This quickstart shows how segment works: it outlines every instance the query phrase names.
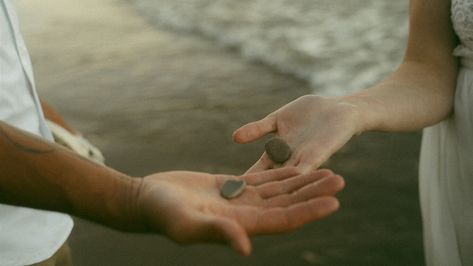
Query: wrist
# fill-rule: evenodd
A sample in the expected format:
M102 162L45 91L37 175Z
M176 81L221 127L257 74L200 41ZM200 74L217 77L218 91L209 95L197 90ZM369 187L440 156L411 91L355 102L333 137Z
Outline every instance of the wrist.
M363 93L356 93L339 98L339 103L345 106L349 115L351 120L354 121L354 128L355 134L353 135L358 135L364 132L374 130L376 129L375 115L373 115L372 110L372 104L370 104L370 101L367 96L363 95Z
M141 231L145 230L146 226L143 221L137 198L142 185L143 178L132 177L121 174L117 178L114 186L110 189L111 195L110 200L107 205L113 225L115 228L125 231Z

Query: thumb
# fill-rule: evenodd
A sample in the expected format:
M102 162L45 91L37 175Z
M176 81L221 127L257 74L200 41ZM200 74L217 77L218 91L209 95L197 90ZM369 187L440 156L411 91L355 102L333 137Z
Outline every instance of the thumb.
M218 217L211 224L212 229L211 230L217 238L221 239L227 244L232 247L235 251L244 256L250 255L251 251L251 242L246 232L236 221L226 218L222 218Z
M276 115L273 113L260 120L249 123L235 130L233 134L233 138L234 142L239 143L247 143L255 140L267 134L277 130Z
M246 174L261 172L273 168L273 164L274 164L269 158L265 152L256 163L251 166L245 173Z

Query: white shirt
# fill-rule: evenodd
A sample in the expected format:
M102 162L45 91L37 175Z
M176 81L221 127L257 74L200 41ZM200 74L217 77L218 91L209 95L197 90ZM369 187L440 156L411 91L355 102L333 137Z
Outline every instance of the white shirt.
M19 128L52 141L52 136L46 125L36 92L31 62L19 29L17 18L10 0L0 0L0 120ZM50 257L61 247L68 237L72 229L73 223L70 217L63 214L18 207L0 204L0 266L27 265L42 261Z

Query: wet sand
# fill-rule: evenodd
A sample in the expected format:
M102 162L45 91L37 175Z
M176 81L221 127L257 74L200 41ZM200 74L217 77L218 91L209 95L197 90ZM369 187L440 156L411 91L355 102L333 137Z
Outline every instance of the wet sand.
M170 32L151 26L126 2L118 0L44 0L40 2L17 0L24 33L32 55L39 92L94 143L102 149L110 166L131 175L140 176L157 171L180 169L238 174L244 172L258 157L264 146L264 140L245 146L232 144L231 132L244 123L260 118L271 111L300 96L311 92L306 83L277 72L266 66L245 61L233 51L226 50L194 35ZM338 213L324 220L312 223L292 233L278 236L259 237L254 240L254 254L248 258L239 257L227 248L215 245L200 245L181 247L160 236L147 236L121 233L78 219L70 241L73 251L75 265L350 265L423 265L419 207L417 192L417 161L420 134L394 134L370 133L355 138L332 158L326 165L346 177L346 190L340 194L342 208Z

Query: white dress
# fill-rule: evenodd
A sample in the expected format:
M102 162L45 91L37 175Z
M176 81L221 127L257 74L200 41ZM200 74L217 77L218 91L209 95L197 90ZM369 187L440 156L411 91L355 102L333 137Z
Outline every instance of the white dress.
M460 57L462 64L458 77L454 103L454 113L451 117L440 123L424 130L420 162L420 197L423 221L424 239L424 246L427 265L451 266L462 265L473 265L473 0L452 0L451 16L455 31L460 38L461 44L455 49L454 54Z

